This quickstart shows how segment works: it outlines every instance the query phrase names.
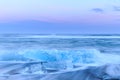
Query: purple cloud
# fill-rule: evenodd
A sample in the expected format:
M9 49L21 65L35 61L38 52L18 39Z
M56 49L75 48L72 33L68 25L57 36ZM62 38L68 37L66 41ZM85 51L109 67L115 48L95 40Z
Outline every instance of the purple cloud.
M100 8L94 8L91 10L97 13L101 13L105 11L104 10Z

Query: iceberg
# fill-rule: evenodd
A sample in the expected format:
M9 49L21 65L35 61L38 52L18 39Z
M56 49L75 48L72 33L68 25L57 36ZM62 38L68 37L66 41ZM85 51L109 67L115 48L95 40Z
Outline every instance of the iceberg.
M0 53L0 61L26 61L30 59L26 58L23 56L13 51L14 52L2 51Z

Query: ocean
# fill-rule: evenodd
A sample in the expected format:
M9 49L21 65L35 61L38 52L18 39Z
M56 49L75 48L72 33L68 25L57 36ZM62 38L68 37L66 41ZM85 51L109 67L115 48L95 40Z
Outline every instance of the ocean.
M85 34L60 34L62 35L54 34L51 35L47 34L43 35L39 34L1 34L0 37L0 80L49 80L99 80L120 80L120 35L114 34L93 34L89 35Z

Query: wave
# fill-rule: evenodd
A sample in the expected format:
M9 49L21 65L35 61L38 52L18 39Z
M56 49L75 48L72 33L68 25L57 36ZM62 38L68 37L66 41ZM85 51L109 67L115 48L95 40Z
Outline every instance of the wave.
M37 49L33 49L28 50L20 51L18 53L14 52L4 52L4 51L0 53L0 72L1 70L0 76L0 80L15 80L16 78L19 80L48 80L46 79L53 80L99 80L110 79L114 80L116 79L120 79L120 57L119 55L107 54L100 53L100 51L96 49L89 49L71 50L59 50L53 49L49 50Z
M10 34L6 35L8 34L4 35L0 35L0 38L65 38L63 39L70 38L103 38L104 39L109 38L107 39L112 38L120 38L120 35L101 35L103 34L100 35L96 35L98 34L94 35L58 35L54 34L44 35L22 35L18 34L20 35L16 34L17 35L13 34L15 35Z
M47 79L52 80L119 80L120 78L120 65L118 64L109 64L101 66L97 67L93 66L92 67L90 66L86 68L82 69L78 69L71 71L67 71L59 73L50 74L45 76L46 77L44 77L39 80L49 80Z
M87 36L65 36L61 35L63 36L57 35L42 35L44 36L40 35L35 35L33 36L28 36L25 38L65 38L63 39L69 38L67 39L72 38L100 38L104 39L108 38L106 39L113 38L120 38L120 36L89 36L91 35ZM18 37L21 38L23 37Z
M38 73L31 74L33 73L29 74L23 74L25 73L21 74L15 73L15 71L18 72L22 69L20 68L23 68L23 64L18 66L20 66L19 69L17 65L17 67L13 67L15 68L9 72L9 75L0 75L0 80L17 80L15 79L20 80L49 80L47 79L52 80L119 80L120 78L120 64L108 64L100 66L89 66L85 68L80 68L68 70L56 72L54 73L45 74L47 73L42 74ZM15 63L14 65L16 65ZM10 74L11 73L13 74Z

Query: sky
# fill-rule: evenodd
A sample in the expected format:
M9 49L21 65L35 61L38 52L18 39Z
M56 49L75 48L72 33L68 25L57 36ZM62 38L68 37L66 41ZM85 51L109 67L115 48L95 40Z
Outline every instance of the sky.
M120 0L0 0L0 32L1 34L8 33L21 33L42 34L120 34Z

